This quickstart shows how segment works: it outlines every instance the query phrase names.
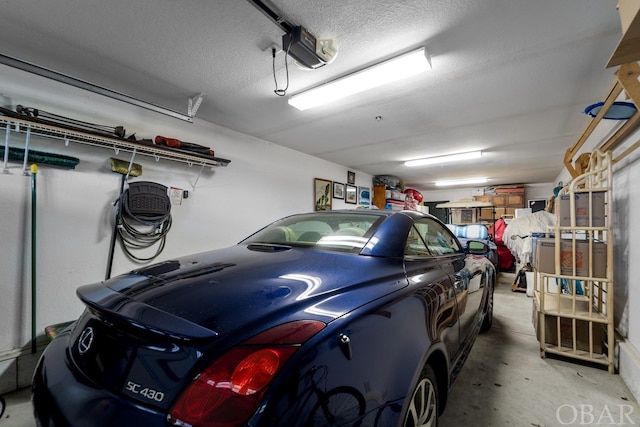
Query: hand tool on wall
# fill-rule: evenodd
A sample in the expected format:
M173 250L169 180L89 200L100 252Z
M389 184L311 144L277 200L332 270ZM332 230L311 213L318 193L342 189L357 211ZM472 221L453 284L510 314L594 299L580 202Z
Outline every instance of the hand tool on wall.
M123 139L125 136L125 130L123 126L113 126L97 124L92 123L56 114L36 108L29 107L25 107L21 105L16 105L16 112L20 115L33 119L40 120L65 127L93 133L103 134L107 136L116 137Z
M155 145L159 145L166 146L172 148L180 149L206 155L213 156L215 155L214 151L211 148L197 144L189 142L182 141L175 138L171 138L157 135L154 140Z
M31 304L31 310L32 318L31 324L32 328L31 341L31 352L32 354L36 353L36 323L37 307L36 264L36 199L36 177L38 170L37 164L32 164L30 168L31 170L31 192L32 198L31 221Z
M34 162L38 164L43 164L56 166L68 169L73 169L78 165L80 160L78 158L55 153L33 150L28 150L27 155L27 162ZM9 146L6 157L7 161L24 162L25 149L20 147L13 147ZM0 157L5 157L5 147L0 147Z

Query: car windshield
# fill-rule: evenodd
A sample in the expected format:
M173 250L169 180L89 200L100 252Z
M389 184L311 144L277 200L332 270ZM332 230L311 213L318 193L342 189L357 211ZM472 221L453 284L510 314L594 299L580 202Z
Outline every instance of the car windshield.
M297 215L285 218L272 224L242 242L247 244L263 243L310 247L349 252L359 252L366 244L377 227L384 219L383 215L368 214L355 212L333 212L321 212Z

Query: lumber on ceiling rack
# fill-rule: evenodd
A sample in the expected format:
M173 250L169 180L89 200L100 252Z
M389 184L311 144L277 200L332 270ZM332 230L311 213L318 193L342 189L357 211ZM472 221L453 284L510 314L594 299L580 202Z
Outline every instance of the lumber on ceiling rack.
M615 78L608 91L604 101L604 104L596 116L589 123L578 139L566 152L564 159L564 165L574 179L584 172L583 159L589 159L589 153L586 153L576 159L576 165L573 164L573 159L596 128L609 108L616 100L623 90L636 106L640 106L640 83L638 79L640 75L640 65L637 63L622 64L615 73ZM621 125L609 139L599 147L603 151L613 150L618 146L640 126L640 110L637 110L625 123Z
M637 0L618 0L617 8L620 15L622 29L623 33L620 41L613 52L607 65L607 68L628 63L635 62L640 60L640 49L637 48L640 44L640 2Z
M566 152L564 159L565 166L573 178L580 176L588 167L590 153L584 153L577 158L574 167L573 159L596 128L605 114L624 90L626 97L632 101L638 109L629 119L616 130L614 134L598 147L603 152L614 150L640 126L640 66L638 62L640 58L640 0L618 0L617 8L620 15L622 34L621 40L615 49L606 67L620 66L614 73L615 77L607 93L602 107L596 116L589 123L576 142ZM622 158L636 149L640 145L639 141L612 160L614 164Z

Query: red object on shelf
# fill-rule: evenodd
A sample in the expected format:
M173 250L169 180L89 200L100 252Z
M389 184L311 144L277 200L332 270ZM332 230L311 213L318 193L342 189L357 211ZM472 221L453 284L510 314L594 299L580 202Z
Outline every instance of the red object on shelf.
M423 200L423 195L418 191L414 189L406 189L403 194L410 195L419 203L421 203Z
M181 146L181 141L177 139L173 138L169 138L162 136L156 136L155 140L155 144L160 145L165 145L174 148L180 148Z

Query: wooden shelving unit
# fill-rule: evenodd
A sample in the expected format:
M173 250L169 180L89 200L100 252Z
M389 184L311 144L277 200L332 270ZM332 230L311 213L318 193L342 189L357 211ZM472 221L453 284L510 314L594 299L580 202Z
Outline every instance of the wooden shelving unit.
M553 272L542 266L541 242L538 242L535 267L539 274L534 276L534 322L540 344L541 358L550 353L606 365L610 373L614 373L614 333L613 250L611 225L612 211L612 164L611 153L595 150L591 155L588 170L571 181L559 194L558 223L549 231L553 237L554 263Z
M474 223L482 223L490 227L495 221L495 207L492 202L482 201L477 201L469 200L467 201L448 202L436 205L437 208L444 208L449 210L449 223L458 225L462 225ZM484 214L486 211L487 215Z
M502 218L506 220L514 219L515 215L516 209L525 208L525 185L510 185L508 186L496 186L494 189L495 193L474 196L474 199L479 202L487 202L494 206L493 212L485 211L482 212L482 220L489 222L493 222L497 218Z

